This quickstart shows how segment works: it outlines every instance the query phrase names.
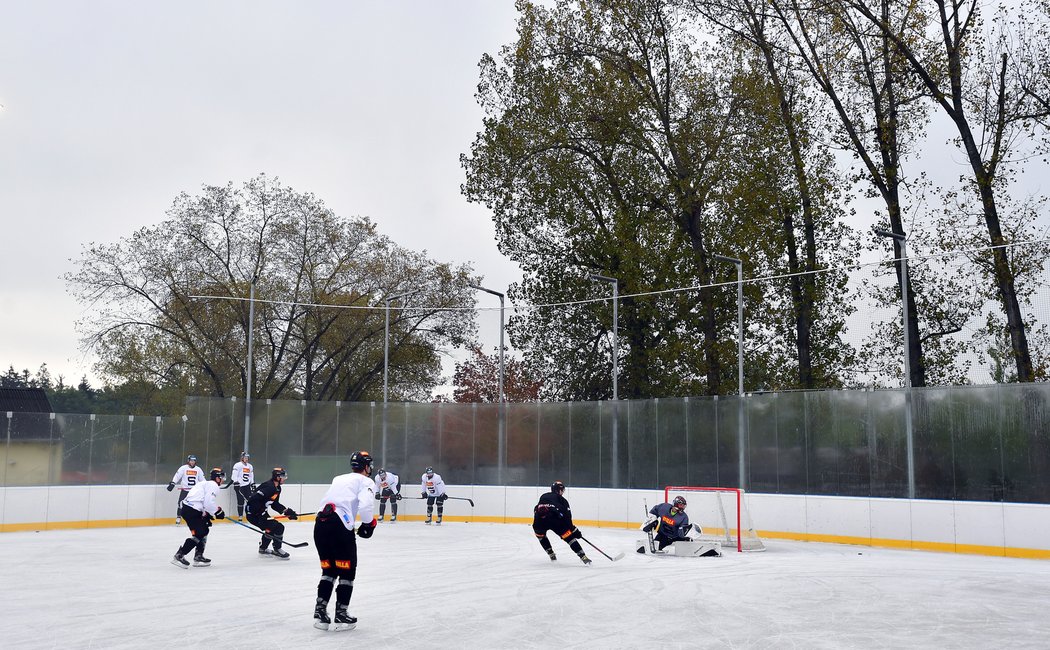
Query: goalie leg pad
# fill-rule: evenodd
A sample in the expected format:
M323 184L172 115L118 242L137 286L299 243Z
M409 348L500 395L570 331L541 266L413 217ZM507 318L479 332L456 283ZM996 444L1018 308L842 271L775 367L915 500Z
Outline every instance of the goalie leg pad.
M675 555L679 557L722 557L721 544L717 542L677 541L671 545Z

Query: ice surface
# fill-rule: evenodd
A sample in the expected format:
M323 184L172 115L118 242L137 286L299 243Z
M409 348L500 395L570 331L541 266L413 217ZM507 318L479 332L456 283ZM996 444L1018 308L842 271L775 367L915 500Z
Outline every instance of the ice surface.
M311 541L309 548L293 549L290 562L257 557L257 535L236 525L215 525L206 551L214 566L182 570L168 563L187 531L184 526L7 533L0 534L0 571L4 601L0 623L0 647L7 648L334 648L338 647L439 648L1041 648L1050 647L1050 562L767 540L768 552L757 554L728 553L722 558L641 557L632 551L638 531L583 527L584 535L611 555L626 550L626 558L614 564L584 545L595 564L585 568L561 540L552 539L559 561L550 563L527 526L446 522L440 528L407 521L381 524L372 539L359 540L360 566L350 612L360 619L356 630L338 633L314 630L311 619L319 570L312 545L312 522L291 522L285 536L292 541Z

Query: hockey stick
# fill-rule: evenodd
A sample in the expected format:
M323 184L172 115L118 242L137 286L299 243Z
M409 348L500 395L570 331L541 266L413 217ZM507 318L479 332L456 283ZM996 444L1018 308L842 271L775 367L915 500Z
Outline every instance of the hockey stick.
M313 515L318 514L315 512L308 512L306 513L297 513L297 517L301 517ZM281 515L273 517L273 519L285 519L289 518L285 515Z
M472 499L468 498L462 497L447 496L447 499L465 500L469 502L471 507L474 507L474 503Z
M647 535L650 553L655 554L656 552L655 544L653 535L651 530L645 531ZM643 500L643 508L645 512L647 519L650 515L649 510L647 507L647 502Z
M610 556L603 551L591 542L586 538L581 535L580 538L608 559L614 562L619 560L623 558L625 554L622 552L618 553L615 557Z
M230 518L226 518L226 521L239 525L261 534L265 537L275 541L279 541L285 545L294 548L300 548L308 546L309 542L295 543L287 542L282 537L271 535L271 534L249 525Z

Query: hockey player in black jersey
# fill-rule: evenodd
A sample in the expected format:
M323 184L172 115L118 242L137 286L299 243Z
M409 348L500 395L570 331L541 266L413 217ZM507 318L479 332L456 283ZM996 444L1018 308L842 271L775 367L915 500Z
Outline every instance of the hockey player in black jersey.
M287 472L281 467L275 467L272 471L271 479L259 485L254 493L249 497L245 510L248 521L271 536L262 536L259 548L259 554L263 556L272 556L282 559L289 559L289 554L282 549L282 539L284 528L282 523L273 519L269 515L267 507L286 516L291 520L295 520L299 517L296 512L280 503L281 485L287 480ZM273 545L272 552L269 548L272 538Z
M534 508L533 530L541 545L552 561L556 561L556 555L546 535L547 531L552 531L562 538L579 557L585 565L591 564L591 560L587 557L578 541L583 535L573 523L569 503L564 497L565 486L561 481L557 481L552 484L550 492L541 495L538 503Z

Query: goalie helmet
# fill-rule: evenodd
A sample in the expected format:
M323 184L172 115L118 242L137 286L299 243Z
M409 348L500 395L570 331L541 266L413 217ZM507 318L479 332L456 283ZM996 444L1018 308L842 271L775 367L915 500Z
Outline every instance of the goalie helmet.
M560 494L564 493L565 487L564 483L561 481L555 481L551 486L551 492L554 493Z
M287 479L287 474L286 470L282 467L276 467L272 469L271 479L283 478Z
M672 507L680 511L685 511L687 503L685 498L681 496L676 496L672 503Z
M222 479L226 477L224 470L220 467L216 467L211 470L210 475L210 480Z
M362 471L367 467L371 467L374 461L368 451L358 451L351 454L350 461L351 469L358 472Z

